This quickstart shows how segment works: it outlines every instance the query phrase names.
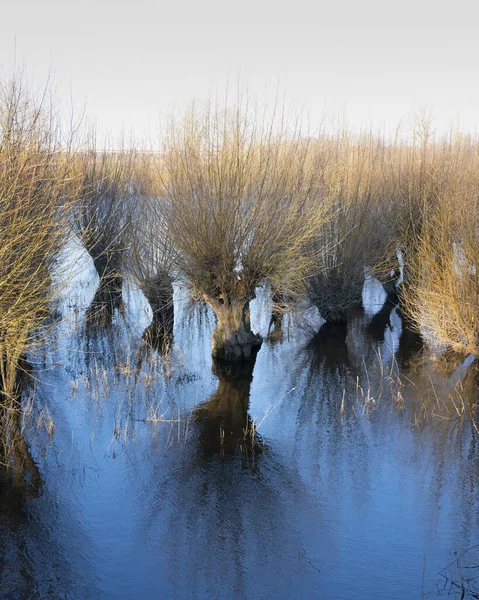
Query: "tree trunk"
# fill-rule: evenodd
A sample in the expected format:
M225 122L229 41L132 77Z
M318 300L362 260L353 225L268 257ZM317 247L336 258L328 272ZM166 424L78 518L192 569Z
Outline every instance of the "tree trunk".
M377 343L383 343L385 339L386 328L391 328L391 321L390 321L392 312L397 305L393 302L392 298L386 298L381 310L374 315L368 325L366 330L368 337Z
M402 322L402 329L399 341L399 345L395 354L396 361L401 368L408 368L410 364L423 354L424 350L424 342L422 336L417 330L416 326L402 310L399 304L398 312Z
M123 307L122 290L122 276L117 274L111 274L101 279L92 301L87 310L86 318L88 326L106 326L111 324L115 309L120 309Z
M393 301L398 300L398 291L397 287L401 274L401 273L398 267L391 272L389 276L386 280L382 281L382 286L384 291L387 295L387 299Z
M145 330L143 334L143 338L146 343L155 349L168 351L171 346L173 341L174 314L173 291L171 278L162 276L147 282L142 286L142 291L149 303L153 314L152 322Z
M272 341L279 341L283 339L283 323L284 315L287 305L283 293L275 292L272 297L272 302L273 304L271 317L268 329L268 339Z
M216 314L217 320L217 326L213 332L212 343L212 355L216 358L231 362L253 360L262 343L262 339L261 335L252 333L250 325L250 317L249 302L237 300L222 302L208 298L207 301Z
M121 309L123 305L122 290L123 276L109 264L108 257L103 255L92 260L99 276L99 285L96 291L92 302L87 311L86 316L88 326L106 326L111 324L115 308Z

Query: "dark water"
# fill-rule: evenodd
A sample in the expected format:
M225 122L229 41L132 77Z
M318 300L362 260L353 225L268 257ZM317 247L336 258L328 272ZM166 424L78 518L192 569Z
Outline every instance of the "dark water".
M382 305L382 290L372 284L364 292L365 310L353 315L347 329L322 327L317 315L291 324L289 339L273 345L265 341L253 369L212 365L210 337L214 321L209 311L189 305L186 292L176 289L174 344L168 361L144 347L140 338L150 319L145 299L133 287L125 290L126 314L116 313L111 327L99 332L87 330L83 316L98 283L88 263L83 270L81 262L74 264L75 279L63 292L59 310L65 319L54 329L51 350L32 358L38 369L34 405L26 414L23 439L28 443L16 446L17 463L23 466L22 476L0 478L0 598L104 599L211 598L267 599L272 598L399 599L455 597L440 572L459 553L479 542L479 439L468 414L459 418L460 399L476 395L475 365L468 360L443 379L416 335L406 331L397 307ZM254 328L266 335L270 312L260 292L252 307ZM477 564L479 555L474 549L466 556Z

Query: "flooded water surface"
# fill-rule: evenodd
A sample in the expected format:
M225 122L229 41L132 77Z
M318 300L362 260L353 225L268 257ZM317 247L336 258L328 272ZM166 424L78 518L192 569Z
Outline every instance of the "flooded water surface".
M479 456L478 439L471 402L476 398L476 364L467 359L445 375L424 346L419 335L408 330L398 307L385 301L381 287L369 282L364 291L364 309L352 314L347 327L328 326L315 314L287 317L283 342L266 341L271 310L261 289L252 306L252 327L266 337L254 365L225 365L211 360L211 338L215 318L205 307L191 305L186 290L176 286L174 338L155 350L141 340L151 317L145 298L132 286L124 285L124 310L116 309L111 325L91 328L84 317L98 283L92 266L81 256L70 284L64 288L48 350L29 358L35 367L34 402L29 406L30 391L25 391L25 416L12 451L15 471L0 466L0 598L105 599L211 598L228 599L310 598L370 600L463 597L450 579L476 575L454 559L466 551L467 565L479 563Z

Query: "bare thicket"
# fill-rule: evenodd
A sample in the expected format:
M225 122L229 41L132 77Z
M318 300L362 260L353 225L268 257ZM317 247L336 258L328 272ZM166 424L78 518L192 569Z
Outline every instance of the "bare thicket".
M309 140L301 138L300 122L289 132L282 116L269 118L239 100L232 109L211 104L203 109L193 108L182 121L171 120L165 139L163 151L166 194L166 231L171 242L178 250L177 263L180 275L187 281L195 295L203 299L215 312L218 322L213 335L212 355L229 360L249 359L261 343L261 337L250 330L249 303L255 296L256 287L267 278L274 289L281 290L285 295L294 296L303 288L313 260L311 241L326 220L326 209L318 183L318 174Z
M46 96L37 99L26 86L21 76L16 76L11 82L0 88L0 225L2 236L0 247L0 389L5 400L14 398L19 369L25 362L25 353L42 343L45 320L53 293L51 273L68 231L66 215L70 198L75 195L76 184L72 170L69 140L62 138L53 109Z
M446 138L439 140L426 117L417 117L411 131L390 139L384 138L377 134L354 136L346 132L319 137L317 141L320 157L323 191L332 209L332 217L319 232L318 240L322 251L316 273L309 280L308 297L328 322L345 322L349 309L361 303L365 267L372 267L373 273L382 283L388 296L395 297L398 289L400 297L407 294L409 304L416 288L417 262L422 252L426 215L433 215L440 197L463 195L465 181L473 182L477 170L471 141L453 132ZM456 210L467 212L467 208L456 206Z
M89 149L76 155L77 167L82 183L81 192L73 213L73 224L78 236L91 257L99 277L99 286L88 313L89 321L97 323L108 323L111 319L114 309L122 305L122 266L125 250L128 244L127 236L130 219L130 209L134 196L137 191L135 178L136 152L132 150L110 151L97 151L94 135L89 142Z

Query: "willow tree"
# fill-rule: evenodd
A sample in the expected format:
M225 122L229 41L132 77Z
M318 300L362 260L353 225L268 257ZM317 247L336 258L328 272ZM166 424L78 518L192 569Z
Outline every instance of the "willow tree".
M363 287L365 279L365 268L376 263L379 255L388 243L389 221L385 204L382 198L382 183L378 175L378 165L383 152L382 140L369 136L355 137L346 132L336 134L335 139L318 139L321 168L321 185L331 211L331 218L318 232L316 241L318 262L308 282L307 294L311 303L317 307L322 317L329 323L346 323L349 310L361 305Z
M126 150L117 152L103 150L98 152L93 138L89 142L89 148L83 153L77 155L77 166L82 183L81 192L75 206L73 217L73 224L78 236L92 259L99 278L99 285L88 314L97 322L108 322L112 315L114 309L122 305L122 265L127 242L126 238L129 221L130 209L134 188L134 172L136 156L135 152Z
M45 320L53 293L51 272L68 233L66 214L69 198L76 193L71 171L70 139L62 138L55 114L46 97L38 98L30 92L21 76L16 76L10 83L0 86L0 227L2 239L0 246L0 401L15 399L19 368L26 364L25 353L44 343Z
M162 198L150 195L137 198L132 212L131 223L128 239L128 249L125 256L125 266L127 275L139 288L146 298L152 311L152 322L144 332L143 339L150 345L166 351L171 346L173 335L174 316L173 287L175 268L176 250L165 233L164 212L164 202Z
M403 302L406 313L417 329L422 331L433 345L450 349L446 356L456 354L464 356L471 354L479 357L479 198L476 185L474 190L456 192L456 196L437 197L437 205L433 212L424 217L421 237L417 242L418 251L413 256L411 273L408 287L403 290Z
M451 362L455 353L463 356L468 354L479 355L479 157L477 151L477 141L456 132L441 140L436 140L434 148L426 148L424 152L435 155L430 160L432 165L422 178L422 200L418 209L420 227L410 230L411 246L415 251L408 254L407 284L400 293L406 318L436 347L446 347L445 362Z
M170 120L163 147L163 168L167 201L166 228L168 236L178 251L177 265L180 273L196 296L202 298L213 310L217 318L212 347L213 356L232 361L252 358L262 342L262 337L251 330L249 303L254 298L257 286L267 278L280 290L287 281L291 296L302 286L312 260L310 242L324 222L326 210L322 203L310 141L301 138L299 122L289 131L284 118L269 117L239 100L232 108L210 104L203 109L193 107L182 120Z

